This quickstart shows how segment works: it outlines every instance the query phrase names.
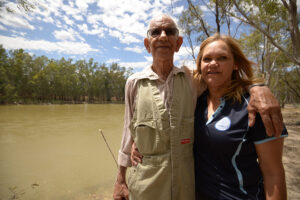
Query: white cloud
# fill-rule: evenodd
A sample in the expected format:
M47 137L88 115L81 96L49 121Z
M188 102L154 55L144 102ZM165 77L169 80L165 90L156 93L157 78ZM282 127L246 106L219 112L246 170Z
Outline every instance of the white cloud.
M195 69L195 63L188 49L187 48L189 47L186 47L182 46L179 51L180 52L175 53L174 58L174 63L178 66L182 66L184 65L190 68L191 69ZM199 51L199 47L194 48L195 55L196 57Z
M144 22L142 22L138 19L139 15L130 15L126 14L122 15L112 15L109 13L105 13L102 15L97 15L90 18L97 21L98 24L100 20L104 25L108 27L119 31L123 33L135 35L140 35L138 36L144 37L146 34L147 27L145 26Z
M143 42L139 39L138 39L135 37L129 34L122 34L124 35L120 38L119 38L121 43L127 44L134 43L139 43Z
M46 17L48 18L44 18L43 21L47 23L54 23L54 21L52 17Z
M109 35L111 36L119 39L121 43L127 44L134 43L140 43L143 42L139 39L130 34L126 33L121 33L120 31L114 30L109 30Z
M201 5L200 8L201 11L206 12L210 12L210 11L206 5Z
M182 60L178 61L177 66L182 67L180 66L185 66L192 70L195 70L196 69L196 65L194 61L189 59L184 59L186 60Z
M144 61L142 62L120 62L120 66L122 67L131 68L135 68L142 69L152 64L150 63L152 62Z
M82 15L73 15L73 18L77 20L78 21L83 21L84 19Z
M70 19L68 19L70 18L65 15L63 18L64 22L68 25L72 26L74 23L74 21Z
M153 59L153 57L151 56L144 56L144 57L147 61L152 63Z
M81 35L80 37L80 34L71 28L66 29L68 30L54 31L54 33L53 34L57 40L60 40L65 41L63 40L76 41L74 40L78 39L82 41L86 41L85 40Z
M56 20L55 19L55 24L58 28L62 28L63 26L64 25L60 22L62 21Z
M142 38L146 36L147 24L152 15L156 13L160 13L168 11L168 6L170 6L171 0L159 1L153 1L155 2L136 0L119 0L117 1L98 1L98 6L100 10L99 14L93 15L88 15L88 22L93 24L97 24L102 23L109 28L120 32L123 37L117 36L120 40L120 42L128 44L142 41L138 38ZM184 7L174 7L175 12L180 12ZM114 34L115 38L118 32L110 32L110 34ZM131 8L134 7L134 9Z
M0 15L5 17L0 18L0 41L7 48L13 49L16 48L22 48L30 50L39 50L49 52L56 52L74 55L82 54L100 50L92 48L93 42L101 44L101 52L107 53L107 57L114 57L110 53L116 50L123 50L135 52L141 54L146 53L145 62L122 62L135 68L145 67L152 62L152 56L145 51L144 47L138 47L143 45L143 39L146 35L147 26L149 21L155 13L163 13L174 14L182 12L183 6L179 7L174 4L179 0L173 0L171 5L171 0L153 0L149 1L145 0L31 0L36 6L33 12L25 13L16 8L17 3L11 3L11 6L15 6L17 12L14 15L6 14L0 10ZM58 41L56 42L46 41L51 33ZM11 30L22 31L22 34L16 34L13 38ZM33 37L37 40L27 39L23 38L25 33L27 38ZM9 37L3 32L9 30ZM105 46L108 40L112 43L108 46ZM28 29L24 30L15 29L15 27ZM115 38L119 41L111 40L110 36ZM90 45L84 42L84 41L91 41ZM123 48L122 44L126 44L127 48ZM107 41L100 39L105 37Z
M109 30L109 35L113 37L120 38L122 37L122 35L120 31L113 30Z
M3 44L4 48L9 49L20 49L20 48L28 50L40 50L48 52L54 52L70 54L86 54L90 52L95 52L99 51L98 49L94 49L90 47L91 46L87 44L82 42L72 42L68 41L58 42L53 42L42 40L29 40L24 38L18 37L13 37L1 36L0 34L0 43Z
M0 30L6 31L7 29L3 26L0 24Z
M26 32L22 32L14 30L10 31L16 35L20 36L24 36L23 37L27 34Z
M90 35L98 35L100 37L104 37L104 31L107 29L105 28L101 28L97 26L94 26L97 28L90 30L89 31L87 24L79 24L78 26L79 30L83 31L83 33Z
M110 59L105 62L107 63L117 63L121 60L119 59Z
M54 33L53 33L56 39L59 40L67 40L74 41L75 39L74 33L64 30L60 30L62 31L54 31Z
M57 17L61 17L63 16L61 12L63 7L65 9L63 1L59 0L39 0L38 7L34 10L35 12L33 13L36 13L45 17L50 16L52 14Z
M108 30L111 29L121 32L121 36L116 37L123 43L127 44L141 42L140 38L146 36L147 24L154 12L168 12L178 13L182 12L183 6L179 7L173 6L172 9L168 9L171 4L171 0L155 0L152 2L144 0L110 0L106 1L102 0L98 1L94 0L74 0L70 1L54 0L38 0L38 5L33 14L33 18L42 17L41 20L47 23L52 23L60 28L64 27L65 29L70 26L74 27L74 23L86 34L93 35L97 35L100 37L104 37L104 29ZM96 5L93 3L96 3L98 7L97 13L93 13L94 10L89 9L91 4ZM86 25L79 25L78 21L83 21L87 18ZM94 29L87 29L91 26ZM172 1L174 4L178 0Z
M0 13L1 11L0 18L0 23L4 24L4 25L13 27L18 28L24 28L28 29L35 30L35 27L32 25L25 19L19 14L17 13L11 13L7 12L5 8L3 7L1 8L0 9Z
M95 14L89 13L87 17L87 22L90 24L99 24L97 23L101 22L101 16L97 14Z
M138 53L142 53L145 52L145 48L143 47L136 46L134 47L128 47L124 48L125 50L134 52Z
M179 6L181 7L177 7L173 8L173 11L174 15L181 14L184 10L184 6Z
M76 0L75 2L80 11L84 11L85 12L87 10L88 6L88 2L84 0Z

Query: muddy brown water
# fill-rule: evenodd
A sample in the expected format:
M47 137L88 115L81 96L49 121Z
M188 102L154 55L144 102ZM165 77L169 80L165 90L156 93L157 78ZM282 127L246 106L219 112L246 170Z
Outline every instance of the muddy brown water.
M114 154L117 155L120 144L123 121L124 105L109 104L99 105L82 104L80 105L26 105L0 106L0 199L48 200L59 199L111 199L112 185L116 175L116 166L112 157L109 152L103 139L97 130L101 128Z

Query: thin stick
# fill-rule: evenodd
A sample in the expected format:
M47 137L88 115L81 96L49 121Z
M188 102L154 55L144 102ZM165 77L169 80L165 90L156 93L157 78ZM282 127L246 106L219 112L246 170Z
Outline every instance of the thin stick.
M115 157L107 141L106 140L106 139L101 129L99 129L99 131L103 138L112 156L114 160L117 167L118 170L118 165Z

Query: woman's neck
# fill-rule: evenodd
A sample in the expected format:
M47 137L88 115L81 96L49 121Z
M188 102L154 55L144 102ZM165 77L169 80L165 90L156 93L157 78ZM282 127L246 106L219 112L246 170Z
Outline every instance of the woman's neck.
M209 87L208 85L209 94L209 98L213 99L211 100L216 100L221 98L222 97L223 97L227 90L227 87L217 87L219 88L215 87Z
M208 113L207 118L208 120L217 109L219 106L221 102L221 99L225 93L225 89L216 89L208 88L209 92L209 94L207 99Z

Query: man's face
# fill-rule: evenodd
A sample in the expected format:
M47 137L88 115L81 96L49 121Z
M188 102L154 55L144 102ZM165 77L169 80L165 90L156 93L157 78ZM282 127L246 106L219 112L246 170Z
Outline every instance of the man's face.
M149 27L148 33L148 37L144 39L144 44L148 52L152 54L153 58L153 60L159 60L164 61L168 60L173 61L173 57L174 53L178 51L182 43L182 37L178 36L178 31L175 24L173 20L165 16L160 17L160 18L152 20Z

